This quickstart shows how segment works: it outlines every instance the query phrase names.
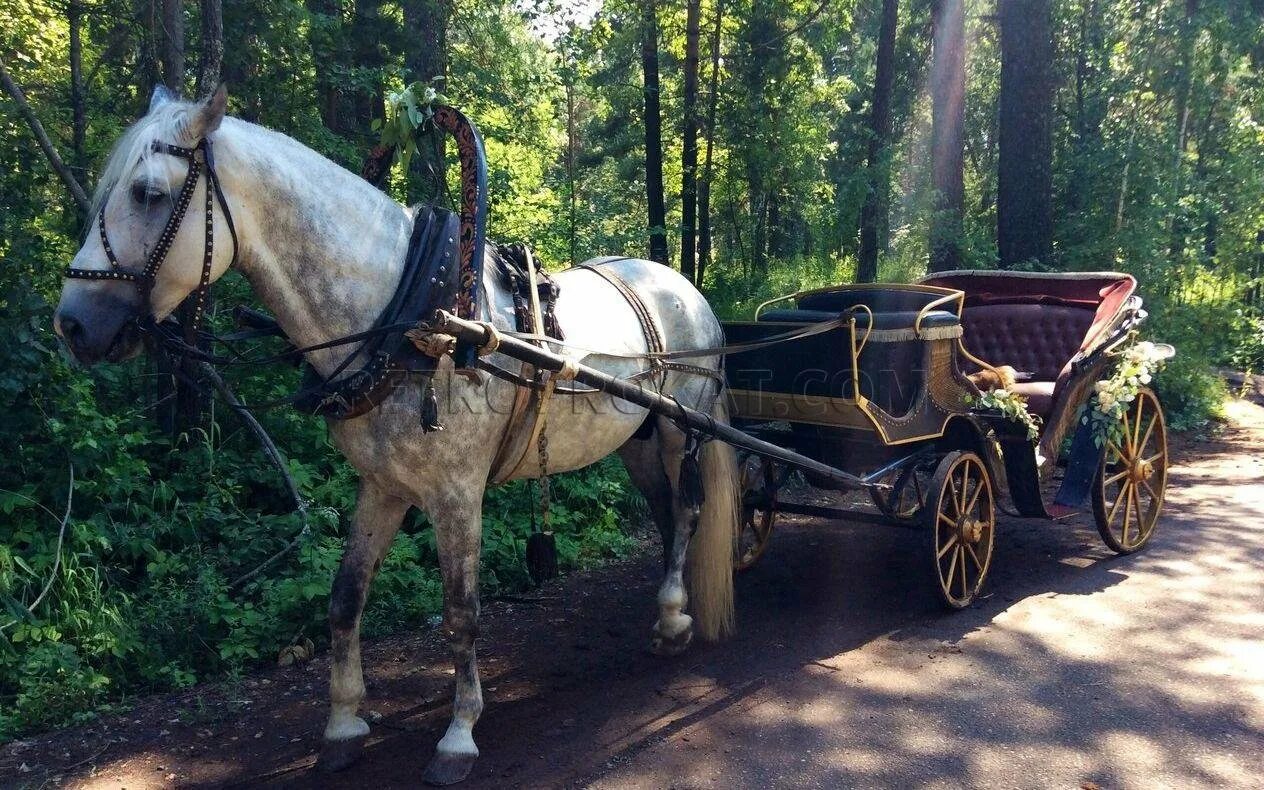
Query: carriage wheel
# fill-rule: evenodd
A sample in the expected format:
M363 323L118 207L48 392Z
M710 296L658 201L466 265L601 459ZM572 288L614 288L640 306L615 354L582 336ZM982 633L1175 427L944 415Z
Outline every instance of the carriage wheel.
M994 499L988 471L978 455L967 451L953 451L940 460L933 477L924 518L928 521L932 554L941 597L949 607L960 609L968 606L981 590L989 569L993 553L995 526Z
M770 542L776 515L777 493L784 476L779 474L774 463L756 456L750 456L742 462L740 479L742 502L741 524L735 545L734 569L742 572L753 566L763 554Z
M1152 537L1164 501L1167 478L1168 456L1165 419L1158 398L1151 389L1141 389L1123 420L1120 441L1108 440L1093 485L1092 506L1099 533L1108 547L1120 554L1132 553L1143 547Z
M890 490L868 489L871 499L880 512L892 520L902 523L914 522L925 506L930 483L925 479L925 470L921 468L921 461L904 466L896 477Z

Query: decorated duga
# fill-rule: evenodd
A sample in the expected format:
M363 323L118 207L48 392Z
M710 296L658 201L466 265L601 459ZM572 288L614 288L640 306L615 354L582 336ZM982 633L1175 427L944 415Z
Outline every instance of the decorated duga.
M83 245L71 262L55 317L55 331L83 364L120 361L146 349L214 365L303 360L308 373L288 404L328 420L334 443L360 473L359 497L330 600L332 675L319 764L334 771L354 763L370 729L358 712L363 696L359 621L373 578L409 508L422 508L433 526L445 591L443 622L455 669L451 721L421 778L442 785L466 778L479 752L472 733L483 707L476 653L483 494L490 485L573 470L618 452L663 538L664 565L650 647L665 656L683 652L695 637L718 640L734 629L734 572L753 564L770 540L781 512L839 517L844 512L796 503L779 494L792 470L816 485L867 492L878 510L847 516L912 527L925 533L927 567L947 605L965 607L979 594L992 561L997 509L1054 520L1090 506L1105 542L1118 553L1136 551L1153 536L1166 485L1167 451L1162 409L1146 382L1171 349L1136 341L1144 315L1133 278L1123 274L1040 275L952 272L909 285L846 285L792 295L760 307L752 320L722 324L694 286L667 266L630 257L603 257L548 276L524 246L494 245L486 239L487 170L478 131L459 110L429 107L424 122L453 135L460 164L458 207L408 207L289 137L225 115L227 94L222 87L203 101L186 103L158 89L145 116L122 135L102 172ZM203 318L211 285L232 268L243 274L270 315L249 311L248 335L277 334L291 345L284 354L254 359L216 354ZM548 566L547 534L528 545L529 561Z

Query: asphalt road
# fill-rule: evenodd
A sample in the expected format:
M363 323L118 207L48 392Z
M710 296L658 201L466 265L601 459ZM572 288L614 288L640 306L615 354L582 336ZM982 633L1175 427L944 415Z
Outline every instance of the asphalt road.
M646 654L657 568L653 555L550 585L536 600L501 601L486 606L482 655L488 707L475 733L484 754L465 787L1022 787L1047 788L1264 787L1264 407L1235 401L1231 427L1214 440L1181 439L1159 534L1143 553L1119 559L1106 550L1087 518L1061 524L1003 519L987 597L965 612L945 615L934 597L922 535L904 530L801 519L782 530L762 562L739 579L739 636L667 661ZM310 769L324 714L327 659L140 705L133 713L0 750L0 772L17 784L51 778L82 787L212 786L413 787L446 721L448 671L433 631L372 642L365 655L374 732L360 765L331 777Z

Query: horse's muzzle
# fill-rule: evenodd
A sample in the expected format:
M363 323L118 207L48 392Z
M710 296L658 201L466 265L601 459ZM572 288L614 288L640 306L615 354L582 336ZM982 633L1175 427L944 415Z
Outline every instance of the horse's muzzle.
M137 324L138 308L128 300L97 294L90 300L75 300L64 297L54 316L54 329L75 359L87 366L101 361L118 362L136 355L142 348L141 335Z

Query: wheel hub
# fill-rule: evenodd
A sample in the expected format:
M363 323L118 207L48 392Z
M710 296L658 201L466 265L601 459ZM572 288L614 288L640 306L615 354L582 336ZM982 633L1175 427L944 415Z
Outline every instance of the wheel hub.
M957 527L958 536L961 541L966 543L975 544L981 540L985 523L982 520L965 517L958 520Z
M1134 483L1140 483L1149 479L1154 473L1154 468L1153 463L1142 459L1138 459L1131 464L1129 471L1129 478Z

